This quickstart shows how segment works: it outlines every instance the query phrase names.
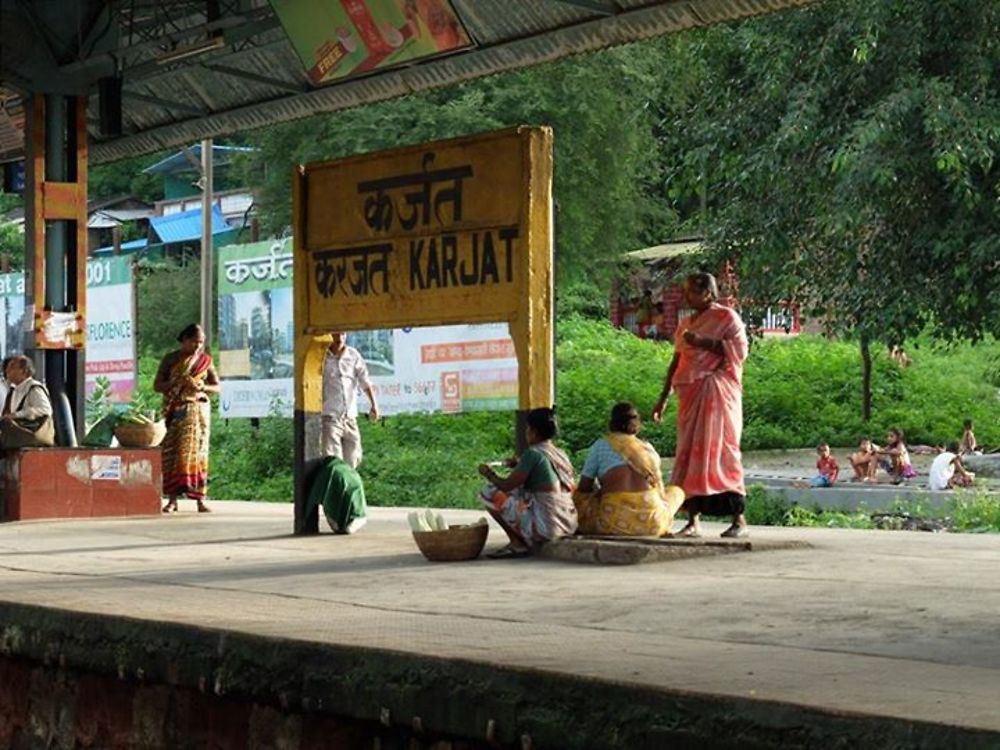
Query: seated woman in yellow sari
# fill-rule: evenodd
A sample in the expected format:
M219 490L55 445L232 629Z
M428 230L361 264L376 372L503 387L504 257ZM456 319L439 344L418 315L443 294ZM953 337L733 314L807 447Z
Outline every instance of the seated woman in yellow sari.
M674 515L684 500L684 493L680 488L672 486L665 488L662 481L660 457L651 445L637 436L641 426L639 413L630 402L620 402L612 408L608 434L592 444L581 474L581 479L574 497L579 521L578 534L632 536L669 536Z
M198 512L210 512L204 502L207 487L211 407L208 394L220 392L220 384L210 356L204 352L205 334L200 325L192 324L184 329L177 338L181 345L180 349L167 355L162 359L154 383L154 390L164 395L163 408L167 431L162 446L163 493L170 499L163 509L165 513L177 510L177 497L183 495L196 500Z

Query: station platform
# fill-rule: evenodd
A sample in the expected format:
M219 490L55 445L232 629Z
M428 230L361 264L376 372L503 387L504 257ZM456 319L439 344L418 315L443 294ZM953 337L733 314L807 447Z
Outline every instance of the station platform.
M291 505L213 501L210 516L187 510L169 517L20 522L0 525L0 652L7 674L29 675L35 667L94 676L141 691L181 690L258 707L233 747L255 726L286 727L285 747L320 747L308 740L312 718L323 716L407 732L412 747L489 748L827 747L992 748L1000 746L1000 645L995 621L1000 594L1000 536L789 528L753 528L759 546L738 554L675 557L655 564L606 566L542 559L429 564L419 555L406 526L406 509L372 508L368 525L355 536L293 537ZM133 739L141 728L162 745L178 703L163 698L159 729L149 715L128 725ZM475 511L443 511L451 523L475 520ZM423 736L455 738L447 744L419 744ZM129 692L127 706L155 705ZM13 721L0 710L0 740ZM488 546L500 546L504 535L494 527Z

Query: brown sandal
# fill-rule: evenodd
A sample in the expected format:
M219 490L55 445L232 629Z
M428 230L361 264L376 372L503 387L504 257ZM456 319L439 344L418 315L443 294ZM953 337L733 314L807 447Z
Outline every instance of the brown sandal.
M176 499L170 499L167 503L162 509L162 512L165 513L177 512L178 508Z

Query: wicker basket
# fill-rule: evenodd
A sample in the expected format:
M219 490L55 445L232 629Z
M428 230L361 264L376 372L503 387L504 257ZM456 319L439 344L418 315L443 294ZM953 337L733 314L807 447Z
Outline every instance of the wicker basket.
M162 420L151 424L136 424L124 422L117 424L114 430L114 434L121 446L128 448L147 448L159 446L166 433L165 424Z
M419 532L412 532L415 541L422 554L430 561L457 561L474 559L479 556L485 545L489 530L488 524L475 524L466 526L451 525L448 530Z

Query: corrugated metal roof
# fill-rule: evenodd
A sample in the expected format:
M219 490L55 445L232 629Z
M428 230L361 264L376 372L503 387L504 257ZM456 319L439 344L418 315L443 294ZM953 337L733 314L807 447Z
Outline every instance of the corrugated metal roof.
M127 242L121 244L121 251L125 253L134 252L148 247L148 239L142 238ZM109 254L113 253L114 246L105 246L92 251L92 254L96 255Z
M667 243L638 250L627 252L626 257L630 259L646 262L695 254L701 251L702 242L697 240Z
M179 151L144 169L142 173L172 173L193 170L198 168L183 151ZM213 166L218 167L229 163L231 155L235 153L243 153L255 151L250 147L244 147L213 145ZM192 145L189 149L193 158L200 163L202 156L201 143Z
M198 208L161 217L151 217L150 222L153 229L162 242L166 244L197 240L201 239L202 225L202 209ZM226 222L217 205L212 207L212 231L213 235L233 229Z
M650 37L810 4L813 0L547 0L452 0L452 6L474 45L443 56L412 61L394 68L380 69L315 88L267 0L217 4L192 2L142 3L142 18L137 20L135 4L97 0L80 0L32 4L46 26L46 40L37 39L36 21L20 9L28 4L3 2L11 10L0 30L0 45L11 52L0 59L0 86L35 82L38 90L91 92L97 80L123 67L123 136L110 139L99 134L99 97L90 97L91 159L94 163L138 155L325 112L336 111ZM210 39L221 33L225 46L184 60L162 64L165 52ZM110 14L112 26L96 22L92 28L79 28L79 18L97 18L102 8ZM59 40L58 58L73 61L58 65L46 47ZM208 22L207 7L222 7L222 17Z
M152 209L106 209L91 213L87 221L88 228L110 228L119 225L124 222L145 219L152 217L154 213Z

